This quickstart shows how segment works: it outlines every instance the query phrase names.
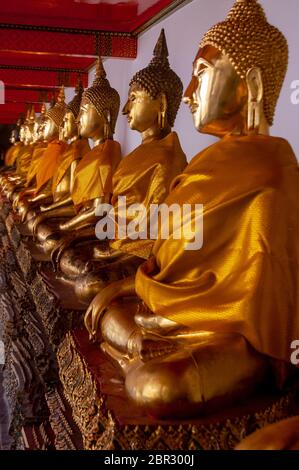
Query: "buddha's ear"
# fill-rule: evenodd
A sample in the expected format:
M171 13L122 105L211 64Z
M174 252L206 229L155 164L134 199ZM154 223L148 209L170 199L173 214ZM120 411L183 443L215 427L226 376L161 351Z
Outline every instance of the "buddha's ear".
M167 100L166 94L164 93L160 93L159 97L160 101L161 111L162 112L166 113L168 105Z
M167 102L167 98L165 93L160 93L159 97L160 103L160 108L158 116L158 122L161 130L165 128L167 124L167 117L166 119L167 113L167 107L168 103Z
M248 92L248 131L251 132L258 133L261 121L262 116L263 98L264 90L263 85L262 74L261 69L257 67L252 67L254 68L249 69L246 76L246 80Z

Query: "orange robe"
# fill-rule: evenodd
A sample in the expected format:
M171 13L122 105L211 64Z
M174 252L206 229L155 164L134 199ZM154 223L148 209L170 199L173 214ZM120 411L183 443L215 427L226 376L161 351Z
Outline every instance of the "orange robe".
M22 142L18 142L10 147L7 151L5 155L5 165L8 166L13 166L17 159L19 155L21 150L24 145Z
M54 174L56 169L59 165L61 156L66 150L68 146L66 143L58 140L54 140L48 144L47 148L39 164L38 169L36 174L37 188L36 192L38 193L46 183L50 181Z
M42 143L38 143L36 144L33 152L32 155L30 166L28 170L26 183L26 187L28 187L36 175L37 173L40 162L43 156L48 144L43 142Z
M260 135L256 136L227 136L195 157L173 184L173 189L166 201L167 204L177 203L181 206L187 203L203 204L203 248L189 251L184 248L186 240L169 238L156 240L153 251L154 258L145 263L139 270L136 277L136 293L155 314L163 316L194 331L228 332L242 334L256 350L278 360L290 361L292 341L299 339L299 173L297 160L288 142L283 139Z
M75 206L80 206L85 203L112 193L112 177L117 167L121 160L121 148L118 142L111 140L107 140L95 147L87 153L77 166L74 178L74 187L71 195Z
M89 144L87 139L77 139L69 145L65 152L60 156L60 162L55 171L52 181L52 190L53 196L55 192L57 187L63 178L70 167L73 161L80 159L90 150Z
M30 145L23 145L20 149L20 151L17 157L16 164L16 173L24 178L27 178L27 175L31 162L32 155L36 144L32 144Z
M143 204L146 210L148 219L151 204L159 204L163 202L169 192L170 185L174 177L181 173L187 164L186 157L181 147L178 136L175 132L171 132L165 138L142 144L126 157L124 158L114 176L113 181L113 191L112 204L114 207L116 223L118 218L118 206L117 204L119 196L126 197L126 202L127 208L133 204ZM112 248L130 253L143 258L148 258L152 249L153 241L148 239L142 239L132 240L128 233L126 238L120 238L110 243ZM126 221L126 226L130 223L134 217L127 214Z

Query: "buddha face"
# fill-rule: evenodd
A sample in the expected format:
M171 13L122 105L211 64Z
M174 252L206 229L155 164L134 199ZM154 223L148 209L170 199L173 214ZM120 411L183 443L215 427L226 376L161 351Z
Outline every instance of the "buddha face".
M25 141L25 126L23 125L21 125L20 130L20 141L23 142Z
M78 135L78 127L74 115L71 111L67 111L63 119L63 138L66 140L71 139L74 137Z
M43 136L44 140L49 141L54 138L57 137L58 137L58 128L54 121L50 118L47 117L45 120L43 132Z
M151 128L157 125L159 113L161 109L161 101L160 97L153 99L141 86L137 84L133 84L129 90L129 94L128 101L123 109L122 114L127 116L128 123L131 129L142 133Z
M33 142L37 142L39 139L39 124L36 120L33 127Z
M45 122L43 119L43 121L39 123L38 128L37 135L38 139L36 140L40 141L44 140L44 132Z
M200 50L193 64L193 76L184 96L184 102L189 105L192 114L195 127L199 132L222 136L237 129L242 130L245 126L244 112L247 102L247 91L246 84L237 74L228 58L212 46L207 46Z
M90 138L95 141L104 139L104 133L105 121L104 117L99 114L93 104L86 100L83 100L81 104L80 111L79 115L77 120L79 129L79 134L84 138Z
M16 142L16 132L14 129L11 133L10 138L10 140L9 138L11 144L15 144Z
M24 132L25 134L25 144L27 145L33 142L33 124L28 124L30 125L26 125L25 128Z

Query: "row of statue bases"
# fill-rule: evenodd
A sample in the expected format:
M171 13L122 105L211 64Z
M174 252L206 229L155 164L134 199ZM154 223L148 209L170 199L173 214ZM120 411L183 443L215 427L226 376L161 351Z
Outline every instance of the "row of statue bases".
M282 33L268 23L264 11L256 0L237 0L225 20L212 28L205 34L194 62L191 81L183 96L183 83L169 65L166 38L162 29L150 65L135 74L130 83L128 99L122 111L130 128L141 134L142 142L133 152L122 158L121 146L113 137L120 106L119 93L111 87L99 57L93 85L84 91L80 82L71 103L65 104L63 87L55 104L36 118L33 109L28 112L24 122L18 121L0 180L2 191L11 202L15 216L42 255L52 262L60 281L72 284L78 300L86 302L85 325L91 338L122 370L127 394L133 402L158 418L193 416L208 411L211 403L217 399L222 407L232 403L237 396L246 397L262 384L270 369L274 380L276 368L298 362L299 347L298 274L299 179L297 160L287 140L268 135L288 65L288 44ZM196 131L217 136L220 140L195 156L188 165L177 134L172 129L182 99L189 106ZM152 205L159 209L162 203L167 210L156 221L159 227L155 237L141 236L136 227L142 222L147 228ZM179 210L189 208L184 218L167 209L173 205ZM197 236L199 244L191 250L185 246ZM131 210L121 211L118 202L120 197ZM88 138L94 141L93 149L89 149ZM113 215L113 226L109 225L109 213ZM94 230L102 215L100 230ZM167 237L161 234L167 225ZM187 232L180 229L187 224Z

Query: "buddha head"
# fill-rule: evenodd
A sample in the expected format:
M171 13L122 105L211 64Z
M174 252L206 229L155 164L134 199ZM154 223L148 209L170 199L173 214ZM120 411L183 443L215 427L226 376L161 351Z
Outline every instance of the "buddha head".
M269 126L273 124L275 109L288 66L288 48L287 41L279 30L268 23L262 6L255 0L237 0L230 11L226 20L217 24L206 33L203 38L193 65L193 76L184 96L184 100L190 107L193 117L195 127L199 132L212 134L220 137L229 133L268 133Z
M20 113L18 119L16 123L16 140L22 142L23 144L24 140L24 130L23 126L25 119L24 113Z
M13 129L12 129L9 139L10 143L13 145L17 143L18 139L18 132L16 128L15 128Z
M67 103L66 110L63 120L62 129L63 127L63 139L67 141L67 140L71 140L78 137L78 130L77 119L79 115L81 102L84 89L83 88L81 79L79 77L75 91L75 95L71 102Z
M91 87L85 90L83 94L78 120L79 122L79 130L81 137L94 139L94 142L99 142L113 137L119 111L120 103L120 98L118 93L115 89L111 87L106 75L101 58L99 57L97 61L95 78Z
M180 104L183 91L183 85L180 79L170 67L168 59L168 50L164 30L162 30L159 38L154 50L153 58L147 67L135 74L130 83L129 95L128 100L123 110L123 114L127 116L129 125L132 130L136 130L142 133L149 129L155 129L168 133L173 126Z
M59 137L59 130L62 124L66 108L65 100L64 87L62 86L59 93L57 100L54 106L51 107L45 114L45 118L43 136L44 140L49 141Z
M21 124L19 134L20 142L25 143L25 124L23 124L25 123Z
M34 106L30 106L32 107L28 109L26 118L24 126L24 141L26 145L33 143L34 129L35 120L36 118Z
M44 126L45 121L46 107L45 103L43 103L41 107L41 111L39 116L35 119L33 130L33 142L38 142L43 140L43 136Z

